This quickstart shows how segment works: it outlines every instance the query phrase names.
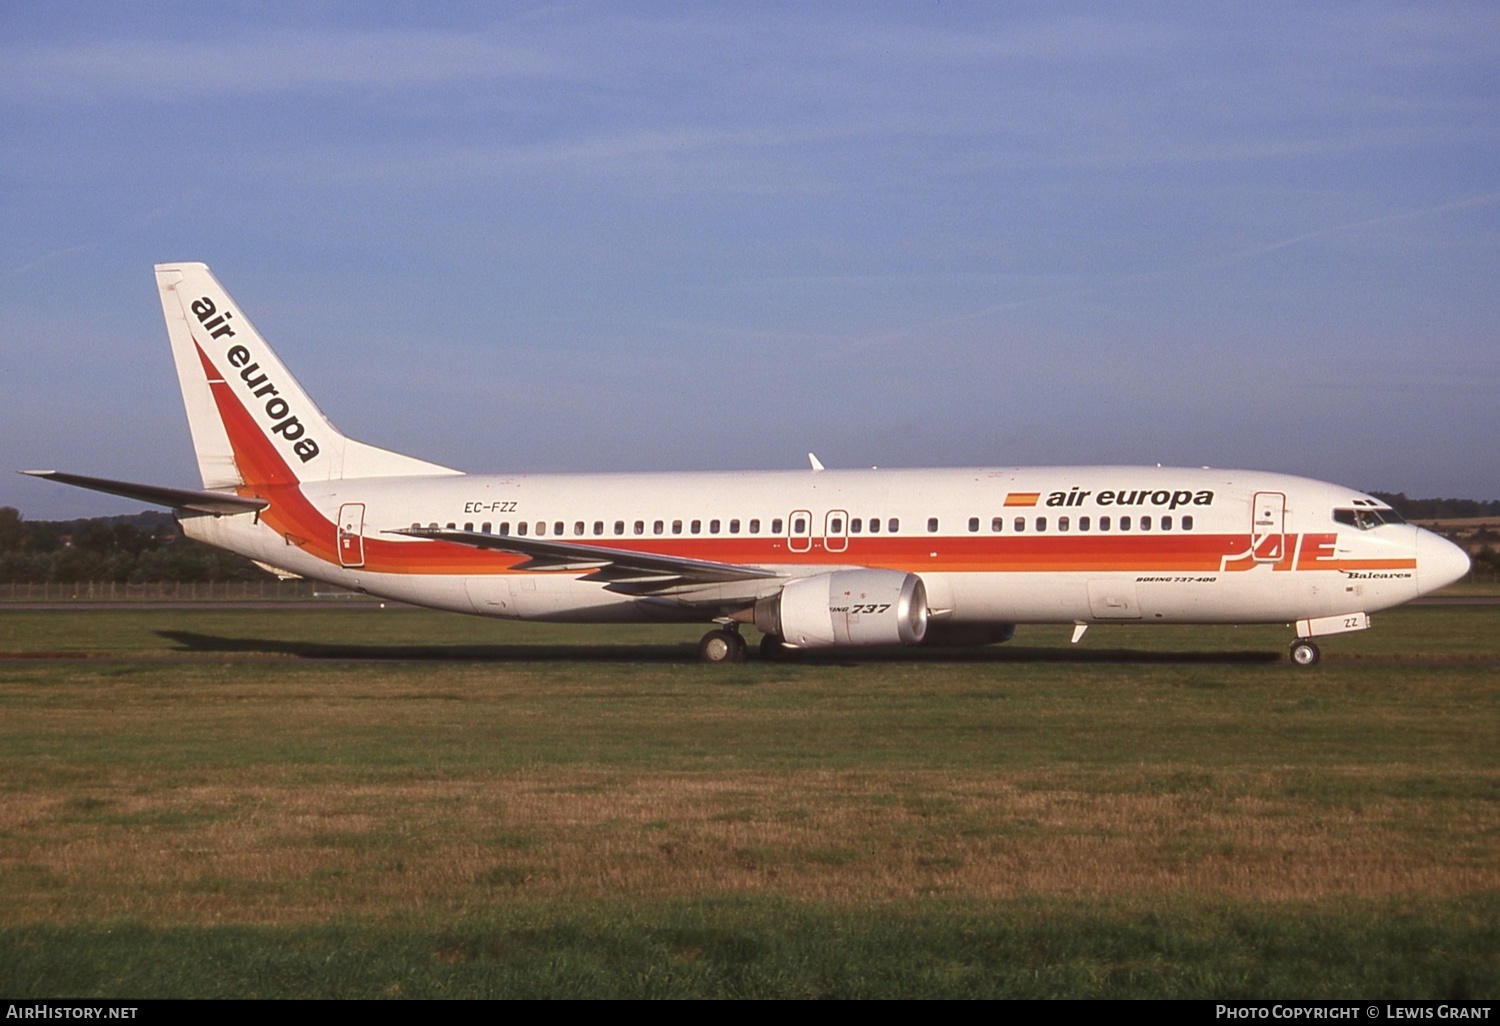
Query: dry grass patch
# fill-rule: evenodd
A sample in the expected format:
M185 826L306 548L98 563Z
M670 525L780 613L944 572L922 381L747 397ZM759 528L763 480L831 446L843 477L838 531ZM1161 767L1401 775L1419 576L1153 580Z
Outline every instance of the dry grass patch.
M859 904L932 895L996 900L1021 896L1123 898L1180 892L1258 900L1458 894L1494 888L1500 876L1495 808L1383 800L1334 809L1296 798L1248 794L1223 782L1183 793L1088 793L952 771L759 774L625 774L548 770L474 779L378 784L287 785L253 774L240 781L151 792L128 783L81 797L19 795L0 808L0 914L8 923L132 918L159 923L255 922L289 924L349 915L378 918L428 912L466 912L543 899L664 899L740 894ZM1457 842L1435 848L1422 842L1434 820Z

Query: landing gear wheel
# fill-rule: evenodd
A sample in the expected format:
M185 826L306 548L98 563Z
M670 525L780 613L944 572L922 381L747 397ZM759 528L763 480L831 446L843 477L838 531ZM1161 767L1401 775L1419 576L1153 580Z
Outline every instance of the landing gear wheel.
M747 644L737 631L718 629L709 632L703 636L698 645L698 654L700 661L712 664L737 663L745 661L747 653Z
M1290 660L1296 665L1304 667L1316 665L1320 661L1321 655L1319 647L1313 642L1309 640L1298 640L1291 644L1289 651Z
M791 650L787 648L782 639L773 635L764 635L759 644L759 653L761 658L766 661L775 662L787 661L791 657Z

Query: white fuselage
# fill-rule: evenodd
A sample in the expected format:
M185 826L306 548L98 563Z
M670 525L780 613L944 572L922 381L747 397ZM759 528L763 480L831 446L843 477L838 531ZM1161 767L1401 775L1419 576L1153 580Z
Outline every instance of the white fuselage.
M1462 552L1428 531L1374 517L1370 527L1335 520L1335 512L1385 509L1369 495L1310 479L1260 472L1144 467L1043 467L903 470L364 478L247 491L273 503L259 517L189 517L183 522L189 535L301 575L420 605L500 617L579 621L711 620L728 614L793 577L858 567L907 571L921 576L935 621L956 624L1286 622L1387 608L1442 586L1468 568ZM416 526L546 539L772 569L785 576L755 585L700 586L648 597L617 593L582 570L519 570L520 556L387 533Z

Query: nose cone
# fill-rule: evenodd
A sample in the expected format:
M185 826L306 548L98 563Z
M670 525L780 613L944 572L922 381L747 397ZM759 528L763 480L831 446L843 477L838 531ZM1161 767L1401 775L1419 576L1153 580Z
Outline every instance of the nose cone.
M1434 591L1453 583L1468 573L1471 565L1470 558L1462 548L1431 532L1419 529L1417 544L1418 581L1419 591L1424 594Z

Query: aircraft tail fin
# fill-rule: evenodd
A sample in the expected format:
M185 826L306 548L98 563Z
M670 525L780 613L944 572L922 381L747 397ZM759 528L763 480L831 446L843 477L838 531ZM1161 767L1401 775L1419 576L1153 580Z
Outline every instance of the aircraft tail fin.
M371 477L460 474L456 470L352 440L337 430L311 399L203 263L158 264L154 271L203 483L206 489Z

